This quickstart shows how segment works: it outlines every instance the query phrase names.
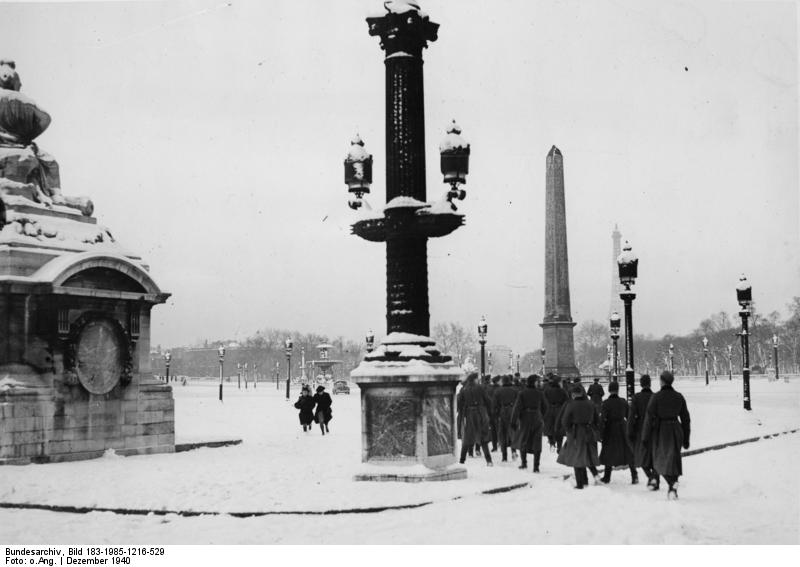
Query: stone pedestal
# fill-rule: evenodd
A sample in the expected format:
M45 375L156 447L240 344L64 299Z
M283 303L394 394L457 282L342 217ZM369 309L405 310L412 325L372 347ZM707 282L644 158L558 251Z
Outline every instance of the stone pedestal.
M413 482L423 480L446 480L466 478L466 468L455 465L457 461L457 442L455 389L464 376L462 370L451 362L431 362L402 356L412 350L435 351L435 345L429 338L425 344L400 344L390 334L373 354L369 355L351 374L351 378L361 389L362 435L362 472L356 475L356 480L395 480Z

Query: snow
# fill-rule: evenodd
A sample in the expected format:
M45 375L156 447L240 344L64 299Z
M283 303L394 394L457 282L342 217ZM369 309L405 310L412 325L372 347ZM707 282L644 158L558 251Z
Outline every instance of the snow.
M456 376L460 378L462 371L452 363L431 363L417 359L406 361L383 361L363 360L351 373L352 378L367 378L376 376L385 377L391 376L407 378L407 381L421 381L437 377L451 377Z
M357 133L352 140L347 156L347 160L359 162L367 160L370 156L364 147L364 143Z
M431 337L401 332L393 332L388 334L381 340L381 344L435 344L435 341Z
M404 196L400 196L394 198L385 205L384 210L395 208L407 208L405 207L414 208L427 207L429 204L411 197Z
M626 241L626 243L621 254L618 256L617 261L618 264L629 264L634 262L637 260L637 256L633 252L629 244Z
M458 149L461 150L468 150L470 146L460 135L461 129L455 121L454 119L447 129L447 133L440 144L440 152L450 151Z
M411 11L419 12L420 8L419 3L411 0L387 0L384 5L388 13L402 14Z
M744 275L742 275L739 282L736 287L737 291L745 291L749 288L751 287L747 279Z
M494 468L487 468L479 458L467 459L468 479L427 483L355 482L351 476L362 469L358 387L349 395L334 395L330 436L300 431L296 411L283 397L283 384L259 382L257 389L237 390L235 383L225 383L225 403L218 402L216 382L190 380L188 386L175 386L177 442L242 438L242 445L181 453L120 458L116 455L90 461L0 468L0 502L209 511L301 511L418 504L422 507L373 513L317 516L289 515L239 518L222 515L192 517L115 515L111 513L67 514L33 510L0 509L0 541L16 544L128 543L329 544L610 544L800 544L800 434L791 434L685 458L677 502L667 502L665 491L651 493L642 485L630 486L628 471L615 471L610 485L591 486L579 492L563 476L571 471L555 462L555 454L544 450L541 475L519 470L516 462L500 463L496 452ZM753 412L741 409L742 381L714 380L706 390L703 379L676 378L675 388L686 396L692 419L692 449L800 427L800 377L793 375L788 383L757 378L752 381ZM486 495L483 491L523 483L531 486L505 493Z

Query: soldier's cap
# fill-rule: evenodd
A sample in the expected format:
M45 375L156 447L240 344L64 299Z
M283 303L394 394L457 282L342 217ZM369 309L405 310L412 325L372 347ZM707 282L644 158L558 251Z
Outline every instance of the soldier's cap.
M640 385L643 387L650 387L651 385L651 378L649 374L645 374L640 377Z
M670 372L666 370L662 372L660 376L660 380L664 382L665 384L670 385L673 383L674 379L674 375Z

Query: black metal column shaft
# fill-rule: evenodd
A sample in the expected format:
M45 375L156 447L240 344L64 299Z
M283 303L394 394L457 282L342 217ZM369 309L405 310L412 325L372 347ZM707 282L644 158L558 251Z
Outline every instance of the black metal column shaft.
M628 291L620 294L624 302L626 362L626 396L629 403L633 403L634 391L634 382L635 378L634 365L633 333L632 324L632 302L635 297L634 293Z
M742 371L743 377L743 406L745 410L751 410L750 381L749 348L748 312L744 310L740 312L742 322L742 336L743 366Z

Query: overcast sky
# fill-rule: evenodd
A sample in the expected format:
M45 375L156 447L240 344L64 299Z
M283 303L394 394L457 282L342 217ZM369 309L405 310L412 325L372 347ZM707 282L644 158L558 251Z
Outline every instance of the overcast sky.
M741 271L749 275L761 311L781 310L800 289L800 197L798 186L798 18L794 2L489 1L421 0L422 7L440 27L438 40L424 52L429 200L438 199L445 189L438 170L438 143L449 120L456 117L472 147L467 199L459 204L467 226L429 244L431 322L456 321L474 328L483 313L491 326L489 341L526 352L540 346L544 299L545 156L554 143L563 151L573 321L607 318L611 284L611 233L615 222L641 259L633 313L635 331L657 335L688 332L713 311L736 311L735 286ZM36 141L60 162L63 192L92 196L99 222L148 262L155 280L174 296L153 312L153 344L180 345L202 338L243 338L266 326L358 338L371 328L382 336L385 324L385 249L348 234L354 215L348 206L341 165L353 134L359 131L376 162L371 204L384 203L384 64L377 38L369 36L364 17L384 11L379 0L232 2L219 1L0 5L0 57L16 60L24 91L53 115L52 127Z

